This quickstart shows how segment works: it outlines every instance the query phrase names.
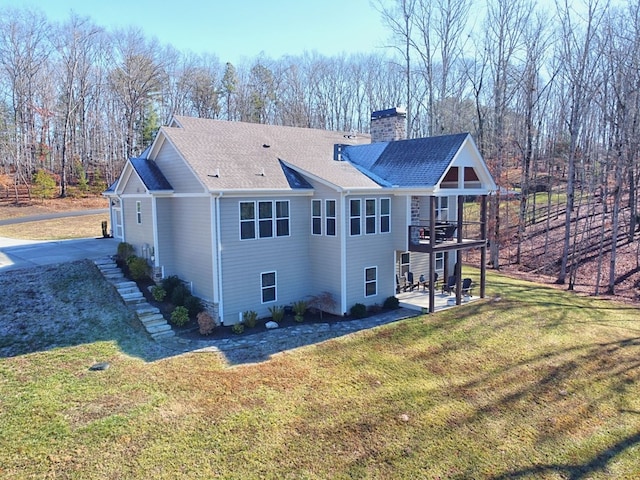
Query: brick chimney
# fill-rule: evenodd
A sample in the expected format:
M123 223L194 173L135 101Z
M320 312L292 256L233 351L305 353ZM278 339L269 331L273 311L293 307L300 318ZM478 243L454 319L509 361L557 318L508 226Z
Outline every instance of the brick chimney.
M371 116L370 132L371 136L371 142L384 142L401 140L406 139L406 109L399 107L373 112Z

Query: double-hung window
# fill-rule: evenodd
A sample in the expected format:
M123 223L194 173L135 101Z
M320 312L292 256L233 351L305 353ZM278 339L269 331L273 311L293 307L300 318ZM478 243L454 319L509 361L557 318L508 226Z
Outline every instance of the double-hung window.
M259 228L259 238L268 238L273 236L273 203L270 201L262 201L258 203L258 210L259 216L258 220Z
M136 216L137 224L142 224L142 218L141 203L140 201L136 201Z
M353 236L361 234L361 199L350 199L350 234Z
M276 215L276 236L279 237L285 236L289 236L289 201L275 201Z
M365 269L364 273L365 287L365 297L369 297L377 295L377 267L369 267Z
M365 234L376 234L376 199L365 199Z
M256 238L255 223L256 218L255 209L255 202L240 202L240 238L243 240L248 239L252 239Z
M336 236L336 200L326 200L325 203L326 230L326 236Z
M322 200L312 200L312 235L322 235L322 213L321 209L322 205Z
M380 233L390 233L390 198L380 198Z
M262 303L268 303L273 302L277 300L276 283L276 271L261 273L261 287Z

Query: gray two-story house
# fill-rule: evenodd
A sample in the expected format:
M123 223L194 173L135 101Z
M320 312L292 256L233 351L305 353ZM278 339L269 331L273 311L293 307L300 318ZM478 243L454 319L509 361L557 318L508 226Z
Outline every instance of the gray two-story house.
M459 269L458 255L463 249L480 248L484 259L486 197L496 186L470 134L404 140L406 114L398 108L373 113L371 135L175 116L169 125L161 128L152 146L140 157L128 160L117 182L108 189L113 236L134 246L138 255L146 257L159 278L175 274L191 285L193 294L203 299L211 312L226 326L241 321L243 312L253 310L267 318L270 306L283 306L327 292L336 301L332 313L343 316L355 303L382 304L387 297L397 294L398 278L410 271L432 277L437 273L443 278ZM463 198L479 197L482 214L471 223L462 216ZM484 296L484 266L479 293Z

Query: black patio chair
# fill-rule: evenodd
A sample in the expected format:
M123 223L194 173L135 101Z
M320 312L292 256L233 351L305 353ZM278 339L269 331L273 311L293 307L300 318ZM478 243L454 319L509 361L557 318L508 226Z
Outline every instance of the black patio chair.
M461 294L463 295L467 295L472 296L473 283L471 278L464 278L462 282L461 289Z
M442 294L446 293L450 294L454 293L456 284L456 275L451 275L453 276L449 276L447 282L442 284Z

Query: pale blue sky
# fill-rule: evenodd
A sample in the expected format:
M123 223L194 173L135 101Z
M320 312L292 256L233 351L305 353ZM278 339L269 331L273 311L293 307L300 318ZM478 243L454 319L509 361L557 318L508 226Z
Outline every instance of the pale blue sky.
M379 50L388 41L388 31L383 26L379 14L371 5L369 0L163 0L0 0L0 7L34 7L43 11L50 21L65 21L71 11L91 18L96 24L109 30L115 27L139 26L150 37L155 37L163 44L171 44L179 50L216 54L222 62L238 63L244 58L250 60L262 53L275 59L285 55L300 55L304 50L330 56L346 53L371 53Z

